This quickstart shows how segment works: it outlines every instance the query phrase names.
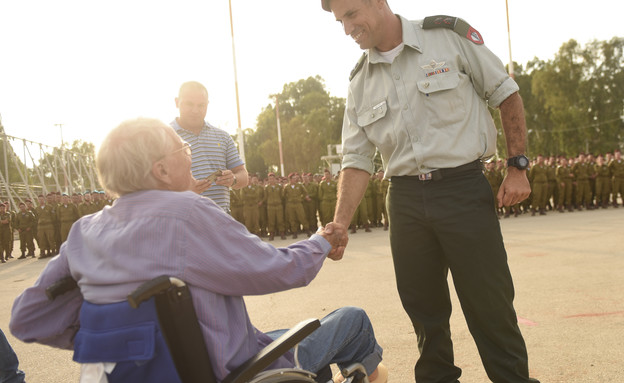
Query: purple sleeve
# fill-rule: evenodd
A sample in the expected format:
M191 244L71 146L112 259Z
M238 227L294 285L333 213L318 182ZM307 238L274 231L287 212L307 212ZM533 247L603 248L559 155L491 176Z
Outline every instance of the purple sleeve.
M73 339L79 328L79 312L83 299L79 289L75 289L62 295L51 301L46 296L45 291L47 287L62 278L70 275L68 264L62 246L60 255L50 260L34 285L26 290L16 298L13 305L9 327L12 334L17 338L25 342L35 342L65 349L73 349Z
M277 248L263 241L258 237L248 232L245 227L223 212L215 204L199 202L190 218L189 230L186 234L185 251L188 258L187 267L184 273L187 282L201 286L208 290L227 296L237 296L266 294L308 285L318 273L331 246L321 235L313 235L310 239L297 242L287 247Z

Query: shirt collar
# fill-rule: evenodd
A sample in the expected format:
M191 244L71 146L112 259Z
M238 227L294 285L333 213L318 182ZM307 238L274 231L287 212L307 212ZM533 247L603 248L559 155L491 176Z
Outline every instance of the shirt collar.
M396 16L401 20L402 30L402 41L405 47L409 47L418 51L422 53L420 42L416 32L415 27L410 21L399 15ZM369 62L374 64L375 63L385 62L381 56L376 49L368 49Z

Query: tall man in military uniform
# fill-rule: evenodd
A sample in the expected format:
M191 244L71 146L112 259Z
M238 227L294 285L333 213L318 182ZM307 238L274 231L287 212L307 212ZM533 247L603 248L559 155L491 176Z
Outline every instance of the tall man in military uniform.
M389 179L388 212L392 224L389 232L398 290L404 307L411 319L417 336L420 356L414 369L417 382L456 382L462 372L454 363L449 321L451 308L447 279L450 270L469 327L488 375L494 382L530 383L526 347L519 329L513 304L514 290L490 187L482 172L482 159L494 155L497 132L487 107L499 108L507 142L508 172L497 197L501 205L509 206L525 199L530 193L526 172L526 129L522 102L515 82L506 72L500 60L484 46L482 36L463 20L451 17L434 17L419 21L410 21L392 12L386 0L322 0L323 8L332 12L344 29L365 52L351 76L343 125L343 159L334 224L346 228L365 191L378 149ZM338 258L342 250L341 245L336 251Z
M258 178L254 173L251 177L251 182L245 187L241 189L241 194L243 202L243 213L245 225L250 232L259 236L260 236L259 215L259 207L262 202L263 192L258 184Z
M624 206L624 160L621 156L621 150L617 149L614 152L614 158L609 162L608 166L611 172L612 178L612 202L614 207L618 208L618 194L622 198Z
M540 215L545 215L548 193L548 176L549 168L544 161L544 157L540 154L538 154L536 162L531 168L529 174L529 179L532 184L532 215L535 215L538 210Z
M337 195L337 183L333 178L329 169L325 169L323 178L319 184L318 193L318 198L320 206L319 209L319 213L322 227L332 221L336 205Z
M37 230L39 239L40 253L40 258L45 258L53 255L56 248L56 244L54 236L54 223L56 219L56 212L54 208L46 203L46 199L43 195L39 195L38 200L39 204L36 209L38 221Z
M558 193L557 208L559 212L564 212L564 208L571 212L573 211L573 185L574 175L571 166L568 162L567 158L564 155L560 160L559 165L556 170L556 174Z
M272 241L278 232L282 239L286 239L285 232L284 218L283 199L284 191L283 187L278 184L274 173L268 173L268 184L265 188L264 194L265 198L267 213L269 239Z
M11 223L11 214L6 210L6 206L4 203L0 203L0 262L4 263L10 258L11 252L11 243L13 240L12 236Z
M591 174L590 166L588 164L584 153L579 153L577 161L572 167L572 171L575 177L576 189L576 194L575 198L576 208L580 211L584 207L590 210L593 208L591 201L591 192L589 179Z
M306 216L308 220L308 225L311 231L316 231L318 227L318 218L317 214L318 208L318 184L313 182L311 173L303 173L303 185L309 198L310 199L304 199L303 204Z
M80 214L78 210L77 206L70 202L68 194L63 194L61 198L61 204L57 206L57 219L60 225L60 238L61 244L65 242L67 238L72 225L80 218Z
M290 173L288 177L289 183L284 186L284 193L286 217L289 222L290 228L293 234L292 238L296 239L301 226L307 235L311 235L307 218L306 218L303 206L303 200L309 198L302 184L297 182L298 175L295 173Z
M27 210L26 204L22 202L23 203L19 203L19 211L16 215L14 223L14 226L17 230L19 234L21 255L18 259L24 259L28 256L35 257L34 250L35 252L33 238L34 230L37 224L35 216L31 212Z

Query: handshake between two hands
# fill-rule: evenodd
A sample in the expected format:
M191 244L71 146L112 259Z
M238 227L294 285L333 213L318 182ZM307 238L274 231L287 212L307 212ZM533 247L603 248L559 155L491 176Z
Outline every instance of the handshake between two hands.
M344 252L346 246L348 242L348 229L345 225L334 222L330 222L324 227L318 228L317 234L322 236L331 244L332 248L327 257L336 261L342 259Z

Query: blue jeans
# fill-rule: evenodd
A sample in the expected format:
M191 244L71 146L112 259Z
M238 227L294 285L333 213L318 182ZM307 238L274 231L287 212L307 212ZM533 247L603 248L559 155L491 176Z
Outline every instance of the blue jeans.
M20 383L24 382L24 372L18 369L18 365L19 363L16 355L1 329L0 330L0 383Z
M367 315L362 309L354 307L343 307L331 313L321 320L321 327L315 331L299 343L298 354L298 359L302 368L315 373L327 365L335 363L342 369L354 363L361 363L369 375L375 370L382 359L383 350L376 341L372 325ZM277 330L266 333L271 339L276 339L288 330Z

